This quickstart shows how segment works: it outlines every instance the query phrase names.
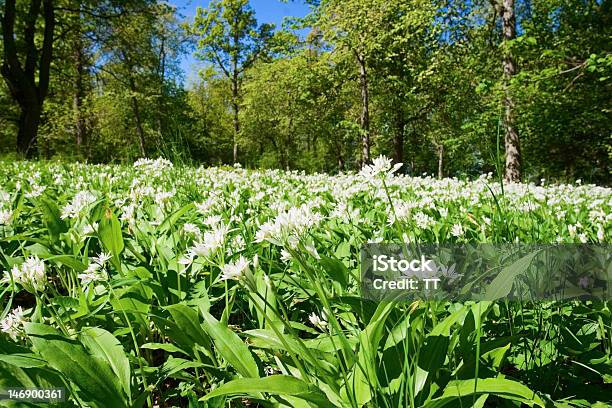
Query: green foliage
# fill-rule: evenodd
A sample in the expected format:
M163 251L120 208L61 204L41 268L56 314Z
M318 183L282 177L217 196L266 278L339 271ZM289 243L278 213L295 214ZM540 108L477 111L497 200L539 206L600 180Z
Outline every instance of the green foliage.
M501 193L502 186L487 177L475 182L379 175L377 180L354 174L311 176L293 172L175 166L161 159L143 160L131 166L13 162L0 164L0 176L8 180L0 192L0 262L5 279L0 280L0 387L65 387L68 399L63 406L105 407L206 404L210 406L275 405L282 407L374 407L538 406L604 406L609 401L610 365L610 302L591 300L541 301L511 301L504 299L515 276L527 268L537 254L520 257L482 288L493 301L449 301L379 302L362 297L359 249L369 241L433 243L523 242L606 243L610 236L610 190L592 185L515 185ZM15 280L24 265L42 265L42 275L32 273L38 285ZM471 285L460 277L457 285ZM452 232L460 224L462 233Z

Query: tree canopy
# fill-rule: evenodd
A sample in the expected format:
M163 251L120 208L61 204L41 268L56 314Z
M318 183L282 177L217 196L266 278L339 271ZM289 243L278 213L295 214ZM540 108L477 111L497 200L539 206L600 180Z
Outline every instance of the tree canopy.
M145 156L162 156L184 163L223 164L330 172L356 170L380 153L391 157L409 173L464 177L493 172L508 180L577 179L609 183L612 151L610 104L612 70L610 1L558 0L494 0L462 1L438 0L332 0L310 1L309 15L287 19L281 27L259 20L248 0L213 0L192 18L184 18L176 7L156 0L102 1L57 0L1 0L0 5L2 37L0 44L0 148L5 155L121 163ZM181 61L191 53L199 62L198 72L181 72Z

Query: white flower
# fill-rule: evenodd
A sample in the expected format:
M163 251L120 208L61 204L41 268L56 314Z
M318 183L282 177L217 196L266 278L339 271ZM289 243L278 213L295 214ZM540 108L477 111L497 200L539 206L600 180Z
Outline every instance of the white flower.
M464 230L461 224L454 224L451 230L451 234L455 237L460 237L464 235Z
M210 227L214 227L217 225L221 223L222 219L220 215L213 215L208 217L202 222L206 225Z
M0 225L7 225L10 223L10 219L12 214L10 211L4 210L0 210Z
M249 263L247 259L241 256L238 260L232 263L228 263L221 267L221 280L240 280L248 269Z
M320 317L316 314L313 311L313 313L309 315L309 320L312 325L319 329L323 331L325 330L328 324L326 317L324 313L323 312L322 317Z
M204 234L200 242L198 242L191 248L190 252L195 255L205 258L209 258L215 254L226 242L226 236L228 232L228 227L224 225L218 225L213 231L209 231Z
M71 202L63 207L61 217L63 219L70 218L74 218L78 217L81 212L89 205L96 201L96 196L88 191L81 191L76 194Z
M94 234L95 232L98 228L99 224L96 222L93 223L84 225L81 232L81 235L85 236Z
M281 252L281 260L286 264L287 264L292 260L292 256L291 255L286 249L282 249Z
M374 159L372 165L365 165L362 169L359 174L367 180L371 180L380 177L387 178L392 176L403 164L399 163L392 165L392 160L382 155Z
M191 234L196 236L200 236L201 234L200 228L194 224L190 223L185 223L183 226L183 231L187 234Z
M46 187L47 186L42 186L35 183L31 183L30 191L26 193L25 192L25 197L30 198L36 198L40 196L45 191Z
M24 313L20 305L18 307L12 310L0 323L0 330L5 333L6 333L11 337L13 341L17 341L18 337L20 337L23 333L22 327L24 322L27 321L23 317Z
M180 258L178 261L178 263L187 267L188 266L192 264L195 256L195 253L191 252L188 252L185 256Z
M93 260L94 262L102 267L112 258L112 255L103 252L98 255L98 256L93 258Z
M436 272L440 272L441 276L448 278L449 283L453 283L456 280L463 276L463 274L460 274L455 271L456 265L457 264L453 264L449 267L440 264L436 264Z
M97 256L92 258L92 262L91 262L86 270L82 273L77 275L83 285L88 285L89 283L96 282L106 281L108 277L105 267L106 263L111 259L111 255L103 252Z
M100 270L99 266L92 264L87 269L85 272L77 275L78 279L80 279L81 283L85 286L93 282L101 282L107 280L107 276L104 270Z
M603 225L599 225L598 227L597 234L597 239L601 242L603 242L605 238L605 231Z
M302 235L305 231L318 225L323 219L322 215L313 211L311 206L305 204L299 207L291 207L288 211L280 213L273 221L262 224L256 234L255 243L266 241L279 245L290 237Z
M11 270L14 282L19 284L30 293L39 292L44 291L46 285L47 279L45 272L45 264L36 256L26 259L19 267L15 265ZM3 280L10 282L10 276L8 272L5 272L5 276Z
M307 252L316 259L318 260L321 259L321 258L315 246L311 244L305 244L304 247Z
M587 243L588 241L588 237L586 233L580 233L579 235L578 233L578 238L581 243Z
M433 218L422 212L417 212L414 216L415 224L416 222L417 227L424 230L430 228L435 222Z
M175 192L173 191L158 191L154 194L154 198L157 203L164 203L171 199L173 196L174 198Z

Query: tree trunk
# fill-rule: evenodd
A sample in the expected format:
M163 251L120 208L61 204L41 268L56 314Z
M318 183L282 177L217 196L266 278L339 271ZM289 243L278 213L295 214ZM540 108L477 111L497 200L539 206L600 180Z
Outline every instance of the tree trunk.
M19 59L16 42L15 24L16 16L16 0L5 0L3 13L0 20L2 30L3 52L2 64L0 71L6 82L11 95L20 107L19 127L16 146L18 152L30 158L34 155L43 104L48 92L50 68L52 58L55 23L55 12L52 0L42 0L42 14L44 21L42 44L39 52L35 40L36 36L37 20L41 12L41 0L31 0L23 29L23 43L25 58L23 65Z
M138 100L134 94L132 94L131 98L131 102L135 120L138 137L139 145L139 149L142 157L146 157L145 143L145 139L144 130L142 124L142 122ZM131 91L134 93L136 91Z
M445 147L441 144L437 146L438 158L438 178L441 179L444 177L443 172L444 149L444 148Z
M236 49L232 53L232 69L231 73L232 91L233 124L234 131L233 138L233 162L238 163L238 137L240 132L239 113L239 80L240 82L239 73L239 54L238 50L239 46L239 33L235 29L233 39L233 44Z
M159 88L160 95L158 99L158 103L157 124L159 136L162 137L163 131L164 129L162 117L165 111L164 107L165 103L165 80L166 58L166 46L165 48L166 38L162 34L161 40L159 58L160 63L158 69L158 75L160 79L160 90Z
M41 109L37 101L33 101L30 105L24 106L20 106L21 110L18 123L17 148L18 152L25 155L26 158L32 158L36 149L36 142L40 119Z
M360 120L360 126L362 134L361 136L362 146L362 166L368 164L370 161L370 131L369 102L369 96L367 70L365 57L358 54L357 59L359 66L359 80L361 92L361 96L362 110Z
M404 133L405 123L402 111L398 111L396 114L396 121L395 132L393 140L393 146L394 150L393 159L395 163L403 163L404 151Z
M73 98L73 103L75 126L75 140L77 147L78 153L82 154L82 148L86 143L86 129L83 108L85 93L83 78L85 74L85 61L82 40L80 37L80 33L78 33L79 37L75 46L75 61L76 65L75 88L75 92Z
M238 78L237 71L235 71L232 80L232 97L233 119L233 126L234 130L233 139L233 162L236 163L238 162L238 136L240 132L239 112L238 93Z
M138 137L139 149L141 157L146 157L145 140L145 136L139 104L137 97L136 98L137 89L135 80L132 74L133 72L133 64L129 55L123 49L121 53L127 69L127 78L129 87L131 94L130 100L135 121L136 129Z
M511 90L510 83L517 70L516 66L512 53L506 48L504 52L504 57L503 64L505 96L504 95L505 118L505 149L506 153L505 168L505 180L508 182L519 182L521 178L521 164L520 141L518 131L516 128L515 120L514 103ZM510 41L516 38L516 26L514 4L514 0L502 0L502 21L504 42Z

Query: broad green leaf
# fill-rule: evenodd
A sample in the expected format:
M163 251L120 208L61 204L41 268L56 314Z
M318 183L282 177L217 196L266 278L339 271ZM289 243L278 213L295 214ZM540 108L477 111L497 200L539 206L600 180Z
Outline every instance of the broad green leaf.
M235 368L238 373L244 377L249 377L254 378L259 377L259 373L257 365L247 345L232 331L224 324L216 320L213 316L206 312L203 313L205 322L204 327L207 332L214 342L216 348L219 353L231 366Z
M176 346L172 344L168 343L147 343L140 346L140 347L144 349L157 350L163 350L167 352L177 352L188 355L188 353Z
M57 240L59 238L59 234L66 232L68 228L65 222L61 219L59 210L55 203L51 200L46 197L40 197L37 201L37 205L41 212L45 223L53 240Z
M99 222L98 235L101 242L104 247L113 257L111 260L116 269L121 273L120 255L124 248L124 243L121 228L121 224L114 213L109 209L107 209L104 215Z
M38 356L34 354L28 354L20 353L18 354L0 354L0 361L22 368L29 368L42 367L46 365L46 361Z
M378 352L379 344L382 339L386 320L392 310L396 307L396 303L392 302L386 302L379 305L368 325L359 335L359 349L357 355L357 360L342 391L342 395L347 398L356 399L359 405L367 404L373 398L373 392L378 386L378 376L377 372L378 362Z
M238 395L243 394L250 395L254 395L258 393L265 393L282 396L292 396L312 403L319 407L335 407L320 389L297 378L284 375L274 375L262 378L247 378L234 380L222 385L199 400L204 401L216 397L226 395Z
M188 347L189 349L193 348L196 344L204 347L209 351L211 348L211 342L209 337L199 322L198 312L191 308L183 304L174 304L165 308L171 313L173 323L176 324L181 333L181 338L187 339L188 344L182 345Z
M506 266L502 270L491 282L488 286L484 297L486 300L491 301L506 297L510 292L517 276L525 272L531 263L533 259L540 251L534 251L522 257L510 265Z
M87 352L86 348L79 342L66 338L58 331L50 326L38 323L25 323L24 328L35 349L47 362L50 367L58 371L79 389L82 398L97 407L125 407L129 405L123 390L109 364L103 359Z
M91 354L98 356L106 360L119 380L127 396L131 396L130 387L130 367L128 358L120 342L109 332L100 328L90 327L84 329L81 333L80 339L83 344Z
M502 398L521 402L531 406L536 405L544 408L544 403L541 398L526 386L518 382L502 378L487 378L478 380L475 388L475 379L452 381L447 385L441 397L435 399L425 406L428 408L455 407L459 398L472 395L488 394L497 396Z
M429 336L440 336L440 335L448 337L450 336L450 330L453 325L463 320L467 312L467 308L464 306L445 318L442 322L438 323L431 332Z

